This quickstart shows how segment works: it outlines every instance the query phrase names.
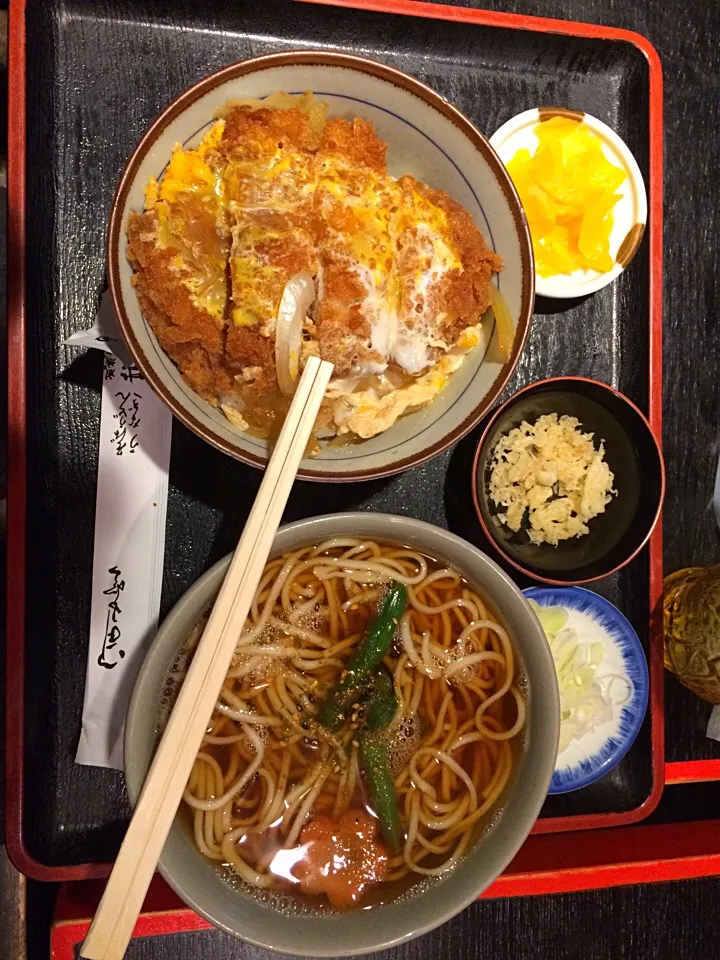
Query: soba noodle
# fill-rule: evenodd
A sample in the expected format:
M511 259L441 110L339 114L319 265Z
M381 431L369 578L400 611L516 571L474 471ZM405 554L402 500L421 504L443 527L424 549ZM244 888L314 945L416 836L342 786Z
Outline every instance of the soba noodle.
M504 791L513 763L511 742L523 728L525 709L510 639L484 603L456 571L442 566L414 550L344 536L289 553L267 564L216 708L183 797L193 816L195 842L204 856L228 865L247 883L259 888L287 890L298 883L292 866L303 858L305 827L319 817L339 821L350 811L369 811L358 747L357 725L347 721L336 734L313 719L328 690L342 677L345 664L359 645L390 581L406 584L408 607L385 663L392 676L398 707L394 721L381 733L388 748L404 839L401 851L393 856L384 851L383 884L418 875L438 876L451 869L468 848Z

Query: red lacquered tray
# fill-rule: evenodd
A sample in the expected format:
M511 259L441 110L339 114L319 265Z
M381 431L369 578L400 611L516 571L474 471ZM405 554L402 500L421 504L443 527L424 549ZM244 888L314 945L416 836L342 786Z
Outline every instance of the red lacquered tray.
M720 780L720 760L714 759L696 759L698 760L678 761L670 762L665 765L665 780L667 784L682 784Z
M97 418L97 399L49 379L36 353L59 351L64 335L92 321L94 299L65 281L78 266L61 248L45 286L25 288L26 265L42 254L36 192L25 188L42 141L41 118L26 131L26 100L42 93L45 74L25 74L25 44L36 59L49 30L64 31L64 43L51 46L44 69L69 98L55 97L55 128L67 130L78 85L92 70L98 44L118 43L115 101L105 99L108 111L119 104L127 121L107 143L88 191L96 190L91 208L76 198L76 180L62 167L70 150L57 157L57 203L66 195L80 226L96 243L103 238L107 203L123 161L143 127L175 93L213 68L247 53L331 41L339 48L362 48L402 68L443 91L444 76L434 70L428 37L438 46L446 73L450 57L457 56L458 69L452 99L489 133L515 112L537 104L528 93L538 63L557 64L557 84L567 104L615 121L635 151L647 180L650 211L648 237L622 281L623 300L599 294L592 301L597 332L585 330L574 343L568 332L583 327L585 304L569 316L538 316L535 346L532 341L510 389L549 374L579 374L609 381L645 409L658 439L661 431L662 79L658 55L645 38L624 30L396 0L296 6L293 18L282 17L279 0L245 5L241 34L236 16L223 32L224 4L213 4L213 34L196 21L172 24L172 42L165 22L153 23L153 4L137 0L127 8L137 18L134 57L153 57L156 32L176 47L142 100L126 105L128 59L122 59L125 25L105 17L94 20L91 8L63 0L48 4L17 1L10 15L9 248L10 432L8 603L7 844L14 862L28 875L53 881L106 876L128 810L118 776L72 765L82 700L89 589L87 535L92 536L92 511L78 495L63 528L75 531L77 554L61 552L50 536L40 545L27 533L54 503L52 464L81 461L80 487L94 483L94 444L76 437L80 449L63 450L37 427L38 408L68 421ZM645 728L621 765L597 787L549 800L531 838L489 895L539 893L648 879L647 850L641 828L615 829L646 818L659 803L664 781L663 724L663 673L660 638L649 622L661 595L663 537L659 526L644 551L621 574L593 586L627 612L643 639L650 663L651 697ZM232 510L244 481L252 491L255 474L231 475L226 462L175 430L169 517L194 520L193 555L183 555L184 540L167 553L164 611L216 556L230 548L243 516L221 544L203 539L208 512L194 514L185 489L202 490L202 480L182 472L185 462L202 459L205 472L230 475L227 492L215 481L213 508ZM354 486L353 493L324 490L323 510L358 505L395 512L408 511L479 541L468 504L453 502L453 489L466 490L469 473L448 484L448 472L463 471L469 445L424 467L421 485ZM476 116L475 77L489 88L512 57L526 72L521 93L504 90L492 113ZM50 691L42 731L35 722L36 674L25 669L47 650L48 636L62 646L63 659L52 663L43 682ZM88 92L79 107L79 149L98 114ZM291 503L292 516L319 513L313 492L300 489ZM628 86L613 118L605 116L604 97L619 84ZM679 827L678 844L693 845L695 825ZM39 772L53 804L40 803ZM276 34L257 41L269 16ZM45 613L42 603L48 593L58 601ZM608 826L601 843L591 829ZM667 871L681 869L668 852ZM547 347L556 347L549 370ZM38 572L47 576L38 595ZM328 6L357 8L342 13Z
M671 832L665 827L638 826L613 829L603 833L604 844L597 843L597 834L592 832L546 838L531 838L503 876L483 894L484 898L571 892L638 883L645 883L711 876L720 872L720 822L711 821L676 826ZM103 884L96 880L83 883L63 885L58 901L51 936L51 960L76 960L78 946L83 942L103 890ZM133 933L133 938L158 938L210 930L210 924L180 902L160 878L155 877ZM439 943L432 932L421 941L429 952L418 949L416 956L440 955L447 949L448 933ZM211 938L184 950L182 956L205 956L218 950L218 942ZM156 947L146 943L142 957L161 959L169 956L167 944L158 942ZM622 858L616 862L611 858L622 849ZM246 956L243 948L239 947L238 956Z

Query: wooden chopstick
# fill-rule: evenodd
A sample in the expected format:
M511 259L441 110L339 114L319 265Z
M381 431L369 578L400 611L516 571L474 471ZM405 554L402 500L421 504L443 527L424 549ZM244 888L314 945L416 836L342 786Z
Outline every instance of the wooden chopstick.
M333 369L332 364L310 357L305 368L235 553L157 750L99 906L79 955L87 960L122 960L148 887L174 819L197 754L233 656L301 460Z

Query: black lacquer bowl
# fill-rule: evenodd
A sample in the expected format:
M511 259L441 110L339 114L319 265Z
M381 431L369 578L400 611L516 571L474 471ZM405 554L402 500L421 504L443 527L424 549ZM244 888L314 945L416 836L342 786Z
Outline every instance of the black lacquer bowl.
M533 383L513 396L495 411L483 432L474 462L472 485L474 502L485 535L503 557L518 570L535 579L554 584L584 583L605 577L627 564L647 542L660 515L665 486L664 466L659 445L645 416L628 398L603 382L579 377L557 377ZM556 546L531 543L524 525L517 533L501 522L499 514L504 511L489 498L489 482L493 452L499 439L524 421L532 423L549 412L577 417L584 431L594 433L594 444L604 443L606 460L615 477L614 487L617 492L603 513L589 521L589 534L562 541Z

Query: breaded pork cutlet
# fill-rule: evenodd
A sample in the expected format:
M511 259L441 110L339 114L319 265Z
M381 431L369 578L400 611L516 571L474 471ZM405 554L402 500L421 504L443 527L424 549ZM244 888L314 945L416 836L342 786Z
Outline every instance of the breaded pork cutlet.
M312 194L312 156L308 151L315 138L307 117L298 110L253 110L243 107L230 112L219 148L227 161L225 176L232 237L230 268L232 308L230 312L226 347L227 363L243 377L246 387L261 394L277 388L274 348L275 320L284 288L292 276L304 271L317 273L317 255L313 225Z
M223 224L224 210L221 198L221 176L224 164L216 149L223 127L216 123L197 150L185 151L177 146L159 184L153 179L148 186L145 212L131 215L127 230L129 259L134 269L133 280L142 309L162 347L176 364L190 385L208 401L215 404L218 393L230 388L233 384L224 359L224 332L227 301L227 260L229 249L229 235Z
M357 118L351 122L335 117L327 123L316 157L315 209L318 215L319 253L318 295L315 314L320 356L332 362L338 377L381 372L387 365L387 348L389 335L388 286L392 265L388 226L394 201L392 186L386 175L386 144L379 138L370 122Z
M196 149L176 148L160 182L149 183L145 213L132 215L128 227L129 253L140 304L159 341L192 388L245 429L252 409L253 429L282 417L276 362L277 314L288 281L302 273L314 278L316 300L303 324L300 357L313 353L334 363L335 375L320 421L325 436L349 431L366 438L386 429L405 411L430 402L480 338L480 321L489 304L489 277L502 266L466 210L446 194L407 176L395 181L386 171L386 145L368 120L327 119L326 108L309 94L297 97L277 93L272 109L258 101L228 106Z
M152 211L142 214L133 214L128 225L128 247L130 261L134 268L133 281L142 311L152 328L162 348L176 364L190 386L211 403L215 403L218 393L232 388L232 378L226 367L224 353L224 320L212 315L196 303L190 290L183 281L190 275L189 270L178 263L179 253L174 246L162 247L157 243L158 225L156 216Z
M466 210L443 191L430 188L409 175L398 180L402 196L391 224L395 253L395 288L397 293L398 335L393 351L393 359L409 373L418 374L434 362L455 343L463 330L475 325L489 307L488 284L492 273L502 269L502 260L487 246L481 233Z

